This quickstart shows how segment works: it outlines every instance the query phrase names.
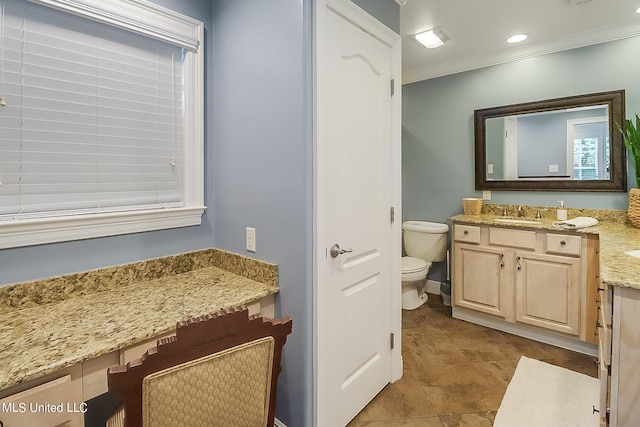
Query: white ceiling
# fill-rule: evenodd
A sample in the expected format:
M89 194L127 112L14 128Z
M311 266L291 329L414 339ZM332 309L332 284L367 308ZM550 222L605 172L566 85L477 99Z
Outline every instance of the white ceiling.
M400 8L403 64L403 84L413 82L525 58L623 38L640 34L640 15L634 11L640 6L640 0L407 0L405 5ZM427 49L417 44L410 35L441 26L450 39L445 45L435 49ZM506 38L516 33L526 33L530 36L526 41L517 45L507 45Z

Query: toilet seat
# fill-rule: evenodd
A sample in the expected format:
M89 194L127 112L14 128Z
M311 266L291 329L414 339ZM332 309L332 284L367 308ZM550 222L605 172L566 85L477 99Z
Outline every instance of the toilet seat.
M402 281L408 281L421 280L425 278L428 271L432 264L422 259L411 257L402 257L401 263L402 271Z

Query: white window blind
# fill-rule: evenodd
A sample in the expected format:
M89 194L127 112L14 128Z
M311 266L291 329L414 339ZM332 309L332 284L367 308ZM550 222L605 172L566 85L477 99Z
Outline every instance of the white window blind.
M195 225L200 224L204 206L204 76L204 23L144 0L0 0L0 249Z
M18 0L2 0L3 7L0 52L0 93L7 105L0 110L0 219L133 209L162 208L183 205L183 49L178 46L98 23L47 7Z

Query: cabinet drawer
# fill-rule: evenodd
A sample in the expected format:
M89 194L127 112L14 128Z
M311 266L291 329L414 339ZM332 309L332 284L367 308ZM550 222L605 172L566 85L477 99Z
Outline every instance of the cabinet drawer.
M2 405L1 421L5 427L39 426L46 427L51 426L78 427L82 425L84 417L81 411L83 399L81 385L73 383L70 374L4 398L0 401Z
M546 252L568 255L580 256L581 250L581 236L572 236L557 234L547 234L546 245Z
M612 339L612 331L610 326L605 322L603 309L599 309L598 327L599 345L601 361L607 365L611 365Z
M492 245L506 246L511 247L535 250L536 242L536 231L519 230L504 228L495 228L493 227L489 229L489 243Z
M454 237L456 241L464 242L469 243L480 243L480 227L476 226L459 225L455 225L454 232Z
M158 336L154 338L131 346L123 349L120 352L120 364L124 365L128 363L133 360L141 358L146 351L152 348L157 346L157 341L162 338L166 338L175 335L175 330Z
M612 325L612 300L613 302L612 293L612 288L601 283L600 282L600 287L598 290L600 297L601 305L600 305L602 312L604 324L608 325Z
M609 403L609 382L610 380L609 369L607 365L603 363L603 356L601 347L599 355L598 371L599 389L599 408L595 408L599 410L601 421L600 425L606 425L606 416L607 410Z

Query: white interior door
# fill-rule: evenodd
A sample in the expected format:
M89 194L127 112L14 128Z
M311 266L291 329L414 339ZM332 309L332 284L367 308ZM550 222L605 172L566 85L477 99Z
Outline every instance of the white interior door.
M394 162L400 159L394 145L396 119L391 84L394 71L394 46L349 15L352 8L340 2L330 2L322 10L323 31L319 31L318 51L317 208L317 310L316 314L317 342L316 354L318 395L317 426L342 426L349 422L385 385L399 377L399 356L393 356L400 351L400 261L399 227L390 214L399 194L399 181L394 173L399 171ZM391 333L397 341L393 346Z

